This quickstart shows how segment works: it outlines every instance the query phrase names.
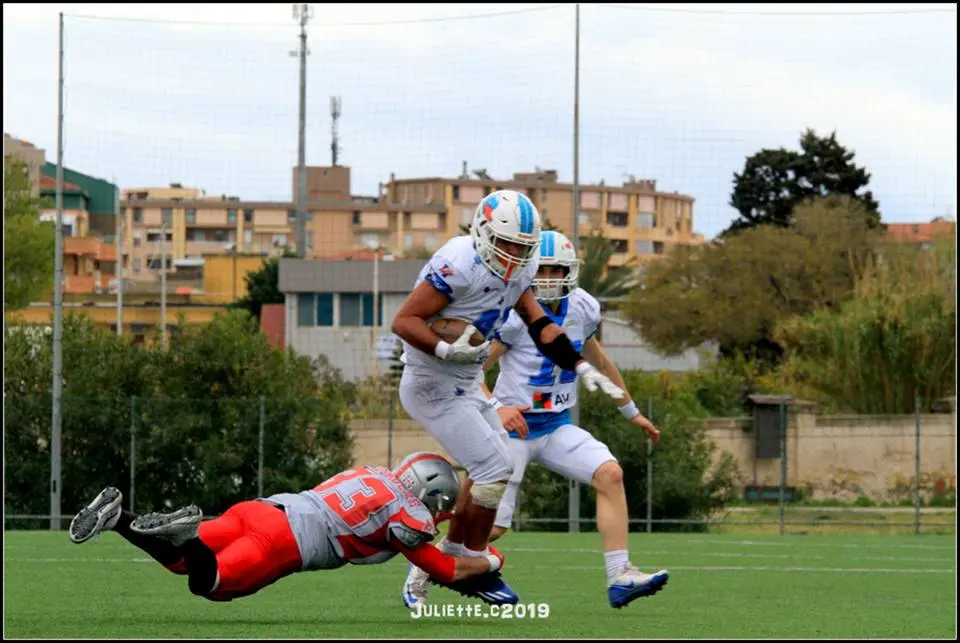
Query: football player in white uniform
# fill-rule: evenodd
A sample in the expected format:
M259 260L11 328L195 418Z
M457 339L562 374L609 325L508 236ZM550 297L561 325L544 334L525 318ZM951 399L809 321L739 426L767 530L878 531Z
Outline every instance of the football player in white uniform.
M535 346L564 370L577 372L591 391L599 388L617 400L624 396L624 391L583 358L572 342L534 297L531 288L536 272L541 233L540 214L527 196L512 190L500 190L487 195L476 209L470 235L455 237L438 250L424 267L411 294L395 315L391 330L403 340L405 365L398 393L405 411L420 424L466 469L468 475L449 529L463 536L458 540L440 543L444 552L452 555L485 556L496 513L515 467L500 416L481 388L483 363L489 353L490 341L512 312ZM428 325L441 318L460 318L470 322L461 337L452 343L444 342ZM414 607L420 588L426 593L426 575L411 567L403 593L404 604ZM481 345L472 347L469 340L477 330L487 339ZM513 592L505 583L498 591Z
M628 549L628 513L621 469L608 447L583 429L572 424L569 410L577 402L577 373L557 367L529 338L520 319L512 314L496 335L485 367L490 368L499 358L501 367L493 395L487 392L510 436L509 447L514 459L514 470L498 509L491 541L500 537L510 528L518 490L529 462L535 461L566 477L594 487L597 493L597 526L602 538L608 583L608 599L612 607L622 607L640 597L657 593L668 581L668 572L664 570L648 575L630 564ZM579 261L569 240L557 231L544 231L541 238L539 269L533 284L534 294L548 316L566 332L576 349L582 348L584 357L622 389L626 387L619 370L607 356L595 336L601 322L600 303L578 285ZM655 442L659 441L659 431L637 408L626 393L621 402L620 412ZM446 540L457 540L460 534L451 529ZM417 600L426 602L422 591Z

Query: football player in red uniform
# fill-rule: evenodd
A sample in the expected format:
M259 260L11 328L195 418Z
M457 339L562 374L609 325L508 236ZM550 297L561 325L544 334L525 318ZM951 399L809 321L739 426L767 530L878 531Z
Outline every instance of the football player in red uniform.
M460 487L459 476L447 460L437 454L418 452L405 457L393 471L383 467L359 466L336 475L316 487L297 493L281 493L235 504L217 518L203 522L201 510L193 504L168 513L135 514L121 509L122 493L109 486L73 518L68 532L73 543L83 543L104 530L114 530L172 572L188 576L190 592L214 601L227 601L252 594L284 577L297 572L338 568L349 564L380 564L400 554L429 573L434 582L491 604L516 603L518 597L499 579L504 557L494 549L484 557L447 556L430 543L437 534L436 523L448 517L456 503Z

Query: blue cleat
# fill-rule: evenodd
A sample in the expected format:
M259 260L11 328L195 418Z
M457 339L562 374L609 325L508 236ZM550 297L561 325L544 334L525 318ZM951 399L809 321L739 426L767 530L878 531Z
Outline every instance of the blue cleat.
M432 582L470 598L478 598L488 604L494 605L515 604L519 602L519 597L515 591L503 581L498 571L475 576L449 584L443 583L431 577Z
M611 607L622 608L638 598L655 595L668 583L669 575L666 570L661 570L653 574L644 573L634 567L630 566L608 587L608 596Z

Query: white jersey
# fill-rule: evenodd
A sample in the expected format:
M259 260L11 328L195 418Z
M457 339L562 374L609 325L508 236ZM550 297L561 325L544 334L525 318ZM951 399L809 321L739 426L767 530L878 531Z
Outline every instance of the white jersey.
M530 410L524 414L528 425L530 438L548 434L560 427L571 422L569 410L577 402L577 374L572 371L562 371L539 351L522 320L514 312L495 337L509 349L499 360L500 371L493 394L506 406L529 406ZM581 350L584 343L596 334L601 320L600 306L596 299L579 287L561 302L556 314L545 305L544 310L556 324L562 328L576 349ZM510 432L511 437L517 437L514 432Z
M537 270L537 262L530 262L517 277L506 283L491 272L481 261L475 250L471 236L459 236L453 238L437 250L421 271L414 288L426 280L447 297L448 305L439 314L426 321L430 323L440 318L461 318L469 321L489 340L503 324L523 293L530 287ZM478 379L482 372L482 363L467 365L452 364L417 349L404 341L403 362L414 370L427 370L464 382L471 382Z

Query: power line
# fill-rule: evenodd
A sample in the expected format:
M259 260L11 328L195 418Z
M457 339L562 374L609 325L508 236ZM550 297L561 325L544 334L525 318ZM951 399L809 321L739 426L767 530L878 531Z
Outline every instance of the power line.
M570 6L557 4L490 13L442 17L436 17L391 21L326 23L313 25L317 28L383 26L456 21L488 18L546 11ZM117 17L100 16L85 14L68 14L63 15L68 18L109 21L138 22L162 24L189 25L267 27L289 27L289 23L204 21L194 20L176 20L145 18Z

